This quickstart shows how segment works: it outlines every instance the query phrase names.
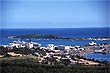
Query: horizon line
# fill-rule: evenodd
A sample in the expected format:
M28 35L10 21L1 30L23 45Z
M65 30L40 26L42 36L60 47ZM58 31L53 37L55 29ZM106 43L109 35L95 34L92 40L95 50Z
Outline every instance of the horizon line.
M59 27L57 28L58 27L53 28L55 27L50 28L46 28L44 27L42 28L0 28L1 29L65 29L65 27L63 28ZM76 28L110 28L110 27L67 27L67 29Z

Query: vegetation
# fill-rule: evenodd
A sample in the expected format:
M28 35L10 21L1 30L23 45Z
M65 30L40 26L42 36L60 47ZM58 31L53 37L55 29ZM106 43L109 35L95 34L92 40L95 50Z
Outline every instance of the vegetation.
M98 39L96 40L101 39L105 39L109 40L110 38L110 37L93 37L95 38L91 37L91 39L87 37L88 38L75 38L65 37L59 36L52 34L41 35L39 34L28 34L26 35L13 36L9 36L7 37L12 39L13 38L20 38L25 39L26 38L30 38L43 39L58 39L71 40L95 40ZM103 44L108 44L106 43L105 43Z
M35 55L35 53L39 53L40 55L45 56L46 54L46 52L38 47L39 48L34 48L34 47L30 49L26 48L27 47L21 48L12 47L14 48L12 49L11 49L7 47L2 47L1 45L0 50L0 55L4 55L4 57L11 57L6 53L11 52L13 52L18 54L31 55L29 54Z
M1 69L0 67L1 71L1 73L109 73L109 66L90 66L76 65L71 66L59 65L53 65L39 64L36 62L36 60L29 58L27 59L22 59L12 60L8 60L0 61L1 67L0 65Z
M0 55L4 55L7 54L8 50L9 52L8 48L2 47L4 46L0 46Z
M49 39L60 39L61 37L51 34L44 35L34 34L29 34L31 35L27 35L15 36L12 38L36 38Z

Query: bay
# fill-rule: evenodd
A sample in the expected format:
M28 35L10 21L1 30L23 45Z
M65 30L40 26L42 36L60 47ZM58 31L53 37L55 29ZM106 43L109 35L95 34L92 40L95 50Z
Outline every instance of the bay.
M85 58L98 60L101 61L110 61L110 54L106 54L98 53L91 53L93 54L86 55Z

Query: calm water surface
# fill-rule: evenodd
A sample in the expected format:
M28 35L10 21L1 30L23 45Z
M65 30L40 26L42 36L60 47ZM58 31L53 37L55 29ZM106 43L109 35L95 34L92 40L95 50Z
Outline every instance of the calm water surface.
M109 61L110 61L110 54L106 54L98 53L92 53L94 54L90 54L86 56L85 57L89 59L93 59L101 61L106 61L104 60Z

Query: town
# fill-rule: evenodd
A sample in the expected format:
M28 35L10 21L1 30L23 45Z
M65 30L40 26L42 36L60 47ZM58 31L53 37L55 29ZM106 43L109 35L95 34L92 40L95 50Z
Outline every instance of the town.
M92 41L93 42L88 43L88 45L84 46L70 46L60 45L56 46L53 44L47 44L47 46L41 46L41 44L35 42L29 41L31 42L27 42L18 40L16 41L11 42L13 43L9 43L9 45L1 45L0 48L0 56L1 60L7 58L7 57L11 59L16 58L33 58L37 60L35 61L41 64L48 64L53 65L57 64L64 65L72 65L76 64L87 65L100 65L100 64L102 65L106 63L110 63L109 62L103 61L103 62L93 59L88 59L83 56L93 53L104 53L102 54L110 53L110 45L108 44L101 44L101 45L96 43Z

